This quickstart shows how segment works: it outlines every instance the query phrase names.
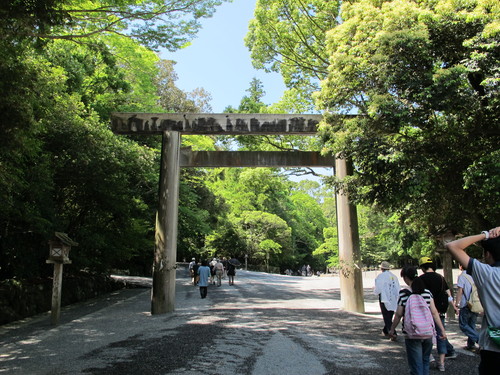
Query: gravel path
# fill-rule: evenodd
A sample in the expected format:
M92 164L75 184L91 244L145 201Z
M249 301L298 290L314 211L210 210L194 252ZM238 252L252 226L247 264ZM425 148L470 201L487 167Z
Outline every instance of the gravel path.
M65 374L102 374L123 375L134 374L219 375L346 374L408 374L403 341L391 342L380 336L382 320L376 298L371 292L376 272L364 272L365 314L348 313L340 309L340 291L337 277L293 277L241 271L237 272L235 286L229 286L226 279L221 287L210 286L207 299L200 299L199 290L191 285L185 269L179 269L177 278L176 309L174 313L151 316L150 311L150 279L136 278L130 280L145 288L125 289L94 300L64 308L59 326L51 328L47 314L0 327L0 374L46 375ZM449 338L459 354L457 359L447 361L447 374L476 374L479 357L462 349L466 339L458 329L456 321L448 323Z

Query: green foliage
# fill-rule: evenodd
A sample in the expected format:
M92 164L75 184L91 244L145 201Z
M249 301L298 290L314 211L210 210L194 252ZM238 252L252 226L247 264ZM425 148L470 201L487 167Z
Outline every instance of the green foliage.
M317 248L313 251L312 255L316 258L318 263L324 264L329 268L337 268L339 265L339 260L338 239L337 228L333 227L328 227L324 229L323 237L324 235L324 242Z
M159 73L156 77L155 82L159 96L159 103L163 110L174 112L211 112L212 110L210 105L211 97L205 90L200 88L190 93L187 93L176 87L175 82L178 78L174 70L175 61L162 60L158 62Z
M197 150L231 149L254 150L321 150L349 157L355 162L355 175L335 187L346 187L354 201L367 205L359 208L362 262L375 265L382 260L406 262L433 251L435 244L424 235L452 228L462 231L484 229L498 222L500 176L499 131L499 4L493 0L405 0L389 1L358 0L343 2L323 0L259 0L246 41L257 67L280 72L289 89L280 102L267 107L262 101L264 89L260 80L253 79L238 108L227 108L235 112L305 112L313 109L310 94L323 79L322 91L316 96L321 107L335 114L361 114L348 120L327 113L321 137L239 137L235 140L185 135L182 144ZM0 79L2 121L0 163L0 277L33 277L51 272L45 264L47 241L55 230L66 232L80 245L71 252L72 268L103 272L118 268L145 275L150 273L157 191L160 140L148 137L112 135L108 124L111 111L210 111L210 94L199 88L188 94L177 88L173 61L162 61L150 48L174 49L186 43L197 31L199 18L210 16L222 0L140 1L19 1L2 3ZM293 269L306 262L317 268L338 266L335 202L332 189L322 190L317 183L292 183L277 169L252 169L182 170L180 190L178 260L195 256L250 256L251 262Z
M156 186L152 170L153 154L149 151L138 147L124 138L115 137L92 110L97 86L91 94L84 88L85 82L102 73L106 66L96 53L97 64L87 66L84 49L77 49L69 53L64 44L48 45L45 55L34 55L28 48L24 52L23 67L32 74L33 96L24 96L23 105L27 107L24 124L26 131L16 154L2 154L2 172L6 177L5 202L9 202L0 217L2 230L2 262L0 266L2 276L17 277L36 276L43 271L39 265L47 255L46 241L55 230L68 232L81 245L71 254L76 266L97 271L124 264L136 254L137 249L153 246L145 237L152 216L145 202L152 186ZM6 113L12 113L17 107L11 103L6 109ZM120 84L113 88L109 81L103 87L119 90ZM6 142L7 148L14 147L15 142ZM30 209L21 209L24 204Z
M321 207L315 199L309 195L303 192L293 192L290 197L290 207L287 215L292 231L298 254L305 255L304 260L316 266L310 256L312 251L320 245L323 240L323 230L327 225L327 221L322 211Z
M2 26L12 37L30 39L52 40L57 39L71 40L79 43L91 42L101 35L118 35L132 39L136 42L151 49L166 48L172 51L180 48L185 44L196 34L200 27L200 19L212 16L217 6L225 0L150 0L146 1L126 0L88 0L82 1L60 0L52 0L18 1L10 0L0 8L1 13L10 24Z
M241 99L240 104L238 109L238 113L259 113L265 108L265 104L261 100L265 93L262 82L254 77L250 83L250 87L247 91L251 95L245 96Z
M276 266L282 269L295 268L305 261L315 264L311 252L323 242L323 229L327 224L319 203L300 189L292 189L293 184L275 170L266 168L242 169L220 169L212 171L209 186L225 207L222 211L228 213L223 219L219 219L220 226L206 240L212 254L232 254L239 257L249 254L249 261L255 264L267 264L268 258L271 266ZM228 235L230 242L224 241L224 235Z
M473 162L468 168L465 173L465 183L464 188L473 196L472 198L475 202L479 202L479 205L482 209L481 213L489 223L493 223L497 218L498 202L500 202L500 191L498 188L500 185L500 149Z
M219 217L221 214L221 208L212 192L207 187L204 181L206 177L206 172L198 169L182 169L181 182L179 194L178 242L177 255L177 260L188 259L201 253L200 249L207 247L205 238L213 234L213 229L218 223Z
M235 223L229 220L226 215L223 215L218 218L218 225L214 227L213 231L205 237L205 255L209 258L216 256L220 258L233 256L239 258L243 257L247 252L247 245L241 236Z
M3 2L0 6L2 19L0 45L3 54L0 65L2 99L0 109L4 115L0 135L2 142L0 153L0 245L0 278L22 278L44 276L52 271L45 263L48 249L47 242L55 230L65 232L80 245L69 254L74 263L66 271L108 272L113 269L122 269L139 274L150 274L154 234L153 224L158 198L159 141L113 135L109 128L109 114L113 111L161 111L155 78L159 73L158 58L147 46L174 48L193 36L197 29L200 17L210 16L221 1L214 0L176 1L152 1L146 2L21 0ZM183 173L180 218L180 250L189 253L198 249L220 213L212 195L203 184L203 175L199 170ZM194 148L210 149L214 147L213 139L191 136L183 141ZM206 108L210 99L202 90L187 96L199 108ZM161 18L167 21L158 27L151 24ZM167 109L175 104L162 102ZM125 15L121 21L116 17Z
M334 27L338 22L339 1L311 0L307 1L297 0L257 0L254 17L250 22L248 33L245 40L247 46L250 50L253 64L256 68L271 71L279 72L283 77L285 85L289 88L299 89L299 92L310 93L318 88L319 81L327 75L328 59L326 52L325 36L327 31ZM307 101L307 95L303 96Z
M3 22L0 25L1 34L5 40L21 40L27 38L34 38L34 33L45 34L54 26L63 24L65 16L62 10L65 0L5 0L0 3L0 15Z
M370 205L375 204L389 212L397 213L401 223L417 232L434 235L446 228L466 230L495 226L500 216L499 205L486 204L486 191L478 184L467 184L480 161L493 161L498 150L500 132L498 75L500 51L498 21L500 14L499 3L486 0L457 1L453 0L429 1L380 1L360 0L342 4L343 22L328 33L327 41L330 63L328 78L323 82L318 101L322 108L335 113L356 113L362 116L343 121L334 116L326 119L322 134L326 149L353 159L356 174L345 181L344 186L356 201ZM484 186L488 193L499 188L491 185L495 180L489 180Z
M270 213L259 211L245 211L235 220L241 237L245 242L250 262L251 261L266 263L268 259L272 264L277 264L287 258L287 253L291 252L291 230L286 222L276 215ZM283 252L283 256L277 256Z
M51 205L53 185L50 170L50 156L43 153L43 143L40 138L43 127L38 120L40 116L39 109L52 105L51 89L56 89L61 80L58 76L59 71L50 69L45 62L22 50L8 48L4 58L0 60L1 88L3 97L0 103L0 108L5 115L0 128L2 143L0 150L0 199L3 203L0 206L0 277L11 277L18 272L23 276L37 273L41 255L38 249L41 244L46 244L43 233L51 229L51 219L54 211Z

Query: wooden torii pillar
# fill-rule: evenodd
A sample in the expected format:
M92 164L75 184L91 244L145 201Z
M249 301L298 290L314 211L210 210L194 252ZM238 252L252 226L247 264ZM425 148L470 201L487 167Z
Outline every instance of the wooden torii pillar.
M337 218L339 249L340 277L341 301L342 306L345 310L350 311L364 313L364 303L360 249L358 229L357 211L356 206L350 203L347 192L341 190L336 192L336 198ZM345 159L336 158L335 163L335 171L337 178L342 179L352 174L352 166L350 162Z
M345 170L342 160L336 161L332 158L322 156L317 152L193 152L189 150L181 152L180 147L182 134L215 135L314 135L317 131L317 126L322 119L322 115L233 114L155 113L113 113L111 117L112 130L118 134L159 134L163 136L158 210L156 224L154 261L153 265L152 314L161 314L173 311L175 307L175 266L176 262L179 177L180 167L268 167L319 166L332 167L335 162L337 170ZM343 308L349 311L364 312L363 293L360 268L355 266L349 268L358 257L359 244L355 206L350 205L346 196L338 193L337 197L339 238L339 256L345 267L345 272L341 272L341 292Z
M159 188L159 200L155 228L155 243L153 269L153 280L151 302L151 314L159 314L173 311L175 307L176 258L177 243L179 187L180 174L179 153L181 141L180 133L175 131L163 132Z

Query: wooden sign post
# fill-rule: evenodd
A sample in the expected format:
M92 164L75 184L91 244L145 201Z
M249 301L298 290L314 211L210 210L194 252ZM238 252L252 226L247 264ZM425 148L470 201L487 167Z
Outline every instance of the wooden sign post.
M63 264L71 264L71 260L69 258L69 253L71 249L71 246L77 246L78 244L70 239L65 233L59 232L55 232L55 237L49 241L49 258L46 262L50 264L54 264L54 268L51 311L51 324L55 326L59 323L61 307L62 280L63 272Z

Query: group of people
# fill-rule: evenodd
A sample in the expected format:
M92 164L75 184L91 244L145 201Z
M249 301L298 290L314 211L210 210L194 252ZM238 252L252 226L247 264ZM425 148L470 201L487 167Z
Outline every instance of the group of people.
M401 269L401 276L409 288L400 289L398 278L390 272L391 266L387 261L380 264L381 273L376 277L374 291L378 296L384 323L383 334L392 340L397 340L396 328L403 319L402 333L405 337L405 344L408 364L412 375L429 375L430 363L435 361L437 370L445 372L445 358L456 358L456 351L447 338L445 328L445 315L450 304L459 316L459 326L467 337L466 349L480 354L479 375L497 374L500 361L500 343L496 343L489 332L495 331L494 327L500 327L500 226L477 235L468 236L448 243L446 248L460 265L462 271L457 282L457 297L453 299L451 291L443 276L437 273L435 264L430 257L420 258L419 267L422 272L420 276L416 267L408 266ZM484 263L468 256L464 249L479 241L483 249ZM478 296L484 313L479 334L476 328L478 312L470 302L475 292ZM436 346L438 357L434 359L431 353L434 342Z
M292 276L305 276L303 277L313 276L314 273L312 268L308 263L307 265L303 264L304 265L295 272L291 269L286 269L284 272L285 275Z
M229 281L229 285L234 285L234 278L236 274L236 266L225 258L220 259L218 258L213 258L212 261L202 260L201 264L197 263L194 257L188 266L192 282L194 286L199 286L202 300L207 297L209 283L220 287L222 283L222 279L227 276Z

